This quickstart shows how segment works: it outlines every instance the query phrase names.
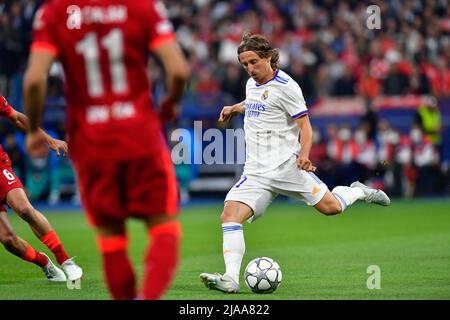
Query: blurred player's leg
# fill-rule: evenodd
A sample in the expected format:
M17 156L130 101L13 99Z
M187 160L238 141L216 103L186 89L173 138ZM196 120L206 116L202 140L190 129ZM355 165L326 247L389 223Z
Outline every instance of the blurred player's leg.
M50 259L44 254L39 252L32 247L24 240L17 236L13 230L7 218L6 212L0 212L0 241L8 251L26 261L31 262L41 267L49 281L66 281L66 278L64 274L61 270L54 266Z
M9 206L23 219L27 222L34 233L40 240L44 244L51 250L59 264L61 264L70 258L69 257L64 248L59 238L44 215L37 210L33 208L26 195L24 189L18 188L10 191L7 195L7 201Z
M25 260L33 263L41 267L45 266L47 263L47 258L43 255L38 252L33 248L25 241L16 235L11 226L7 218L6 212L0 212L0 239L6 250L19 257Z
M40 241L48 247L54 255L58 263L61 265L68 260L69 260L69 257L64 248L58 236L54 230L50 230L52 231L47 232L44 236L40 238ZM35 210L37 214L38 214L42 215L39 211Z
M80 289L80 282L83 272L81 268L68 256L58 236L51 226L49 222L44 215L37 210L33 208L22 188L17 188L8 192L6 199L10 207L23 219L27 222L34 233L40 240L44 244L51 250L59 264L60 264L67 276L67 287L70 289ZM53 266L51 269L54 270Z
M42 254L47 260L47 261L46 265L42 267L42 269L48 280L52 282L64 282L68 279L67 278L64 272L60 269L56 267L48 256L43 253L39 253Z
M103 226L97 228L98 233L97 238L97 244L102 257L103 267L105 280L113 299L120 300L130 300L136 298L136 282L135 273L130 260L127 254L128 241L123 222L122 224L107 227Z
M179 255L179 244L182 231L181 224L173 218L165 216L160 216L148 217L147 224L150 243L145 256L144 267L143 294L143 298L150 300L160 299L171 283L178 265ZM159 220L155 226L155 219Z

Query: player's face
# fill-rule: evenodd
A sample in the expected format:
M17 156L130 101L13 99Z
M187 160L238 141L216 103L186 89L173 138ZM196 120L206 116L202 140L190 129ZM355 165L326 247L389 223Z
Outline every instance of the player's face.
M262 58L258 56L258 54L253 51L245 51L239 54L239 61L246 71L258 84L262 84L268 81L273 78L274 72L271 67L270 61L271 57L266 58Z

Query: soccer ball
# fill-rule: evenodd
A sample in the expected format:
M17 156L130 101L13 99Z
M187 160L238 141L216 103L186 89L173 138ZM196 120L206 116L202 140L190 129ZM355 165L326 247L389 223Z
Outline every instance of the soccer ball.
M280 267L277 262L270 258L266 257L260 257L251 261L247 266L245 270L244 275L245 282L248 288L255 293L271 293L275 291L279 286L281 282L282 278L282 273Z

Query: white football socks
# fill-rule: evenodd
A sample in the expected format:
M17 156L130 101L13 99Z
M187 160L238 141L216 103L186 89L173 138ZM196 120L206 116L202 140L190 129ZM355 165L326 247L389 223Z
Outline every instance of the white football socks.
M223 235L223 249L224 261L226 266L226 270L225 274L231 277L235 281L239 284L239 279L240 269L243 258L245 251L245 244L243 232L242 224L232 222L222 223Z
M347 207L351 205L358 200L360 200L364 199L365 195L362 189L358 187L353 187L355 188L344 186L336 186L332 191L332 193L340 203L342 208L341 212L343 212Z

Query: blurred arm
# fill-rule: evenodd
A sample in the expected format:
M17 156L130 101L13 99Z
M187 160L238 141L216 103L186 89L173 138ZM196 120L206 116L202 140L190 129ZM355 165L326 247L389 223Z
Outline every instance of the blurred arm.
M177 106L181 99L188 79L190 74L190 70L186 60L178 45L174 40L163 44L154 49L155 55L159 58L162 63L166 73L167 88L168 88L166 96L161 105L161 110L163 118L170 120L176 116Z
M11 119L19 128L27 131L26 144L27 150L32 157L39 157L44 156L47 152L47 146L55 152L57 156L60 156L60 148L65 156L68 151L68 147L65 141L54 139L39 127L42 122L42 118L47 88L47 75L55 57L53 54L46 51L32 51L29 60L24 79L24 90L23 94L25 109L27 116L16 111L12 114Z
M36 132L41 124L44 105L47 87L47 75L52 63L54 59L54 56L47 52L35 51L30 54L28 65L24 78L24 90L23 94L25 109L29 121L29 125L25 127L29 132Z
M29 121L28 117L24 114L15 110L13 112L8 118L16 127L25 132L28 131L29 127ZM39 131L46 137L47 141L49 141L52 139L43 129L39 128L36 130Z

